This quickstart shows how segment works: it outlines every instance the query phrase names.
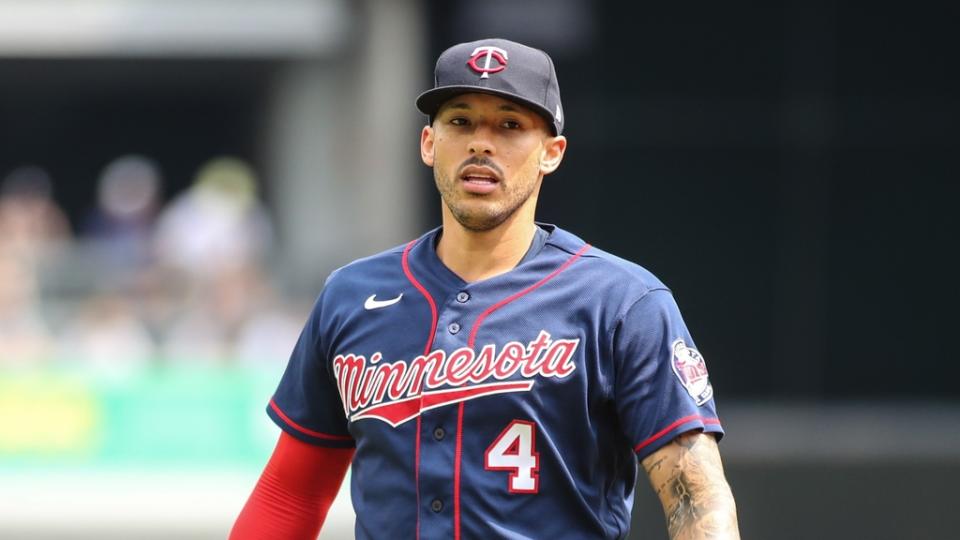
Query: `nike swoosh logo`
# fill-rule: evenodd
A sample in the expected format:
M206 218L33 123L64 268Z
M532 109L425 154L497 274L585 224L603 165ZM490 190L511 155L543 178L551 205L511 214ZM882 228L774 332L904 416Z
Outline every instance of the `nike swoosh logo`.
M376 294L371 295L364 303L364 308L367 310L371 310L378 309L390 306L396 304L402 298L403 294L402 293L395 298L387 300L376 300Z

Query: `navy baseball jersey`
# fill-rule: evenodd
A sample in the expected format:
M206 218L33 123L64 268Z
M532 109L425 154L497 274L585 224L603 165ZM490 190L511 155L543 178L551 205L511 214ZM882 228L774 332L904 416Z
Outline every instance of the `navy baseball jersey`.
M593 247L555 226L541 224L529 251L513 271L468 284L443 265L435 251L440 228L395 249L351 263L331 274L308 320L267 412L288 434L316 445L355 448L351 483L357 538L485 539L624 538L628 535L638 461L685 431L700 430L722 434L703 357L697 351L669 290L647 270Z

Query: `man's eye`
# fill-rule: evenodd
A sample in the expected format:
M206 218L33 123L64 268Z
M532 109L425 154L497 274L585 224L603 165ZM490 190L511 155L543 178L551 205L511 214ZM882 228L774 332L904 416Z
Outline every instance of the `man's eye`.
M503 122L502 126L507 129L517 129L521 127L520 123L516 121L508 120Z
M457 126L463 126L467 125L467 121L465 118L459 117L455 117L450 120L450 124Z

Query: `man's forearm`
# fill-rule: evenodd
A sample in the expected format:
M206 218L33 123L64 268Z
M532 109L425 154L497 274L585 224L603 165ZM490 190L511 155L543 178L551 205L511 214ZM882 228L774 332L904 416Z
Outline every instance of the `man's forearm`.
M699 433L683 434L644 462L644 466L663 505L669 533L671 540L739 539L736 508L732 493L724 477L722 466L713 436Z
M315 539L335 497L353 456L353 449L327 448L300 441L282 431L277 446L251 495L236 521L229 536L230 540L282 540Z

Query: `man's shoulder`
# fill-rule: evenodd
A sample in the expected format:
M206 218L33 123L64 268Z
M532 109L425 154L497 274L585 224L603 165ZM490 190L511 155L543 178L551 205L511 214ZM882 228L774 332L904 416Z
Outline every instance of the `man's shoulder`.
M614 281L626 281L648 290L667 289L666 285L651 271L637 263L623 258L601 249L594 247L584 255L592 259L605 276Z
M325 288L339 286L360 281L365 281L391 274L395 274L401 269L403 253L411 243L407 242L368 256L354 260L334 270L326 280Z
M637 263L618 256L592 245L580 254L585 264L577 265L580 271L594 284L622 292L626 289L633 290L635 294L643 294L651 290L663 289L668 290L665 284L649 270ZM574 254L587 243L575 235L556 226L552 232L547 243Z

